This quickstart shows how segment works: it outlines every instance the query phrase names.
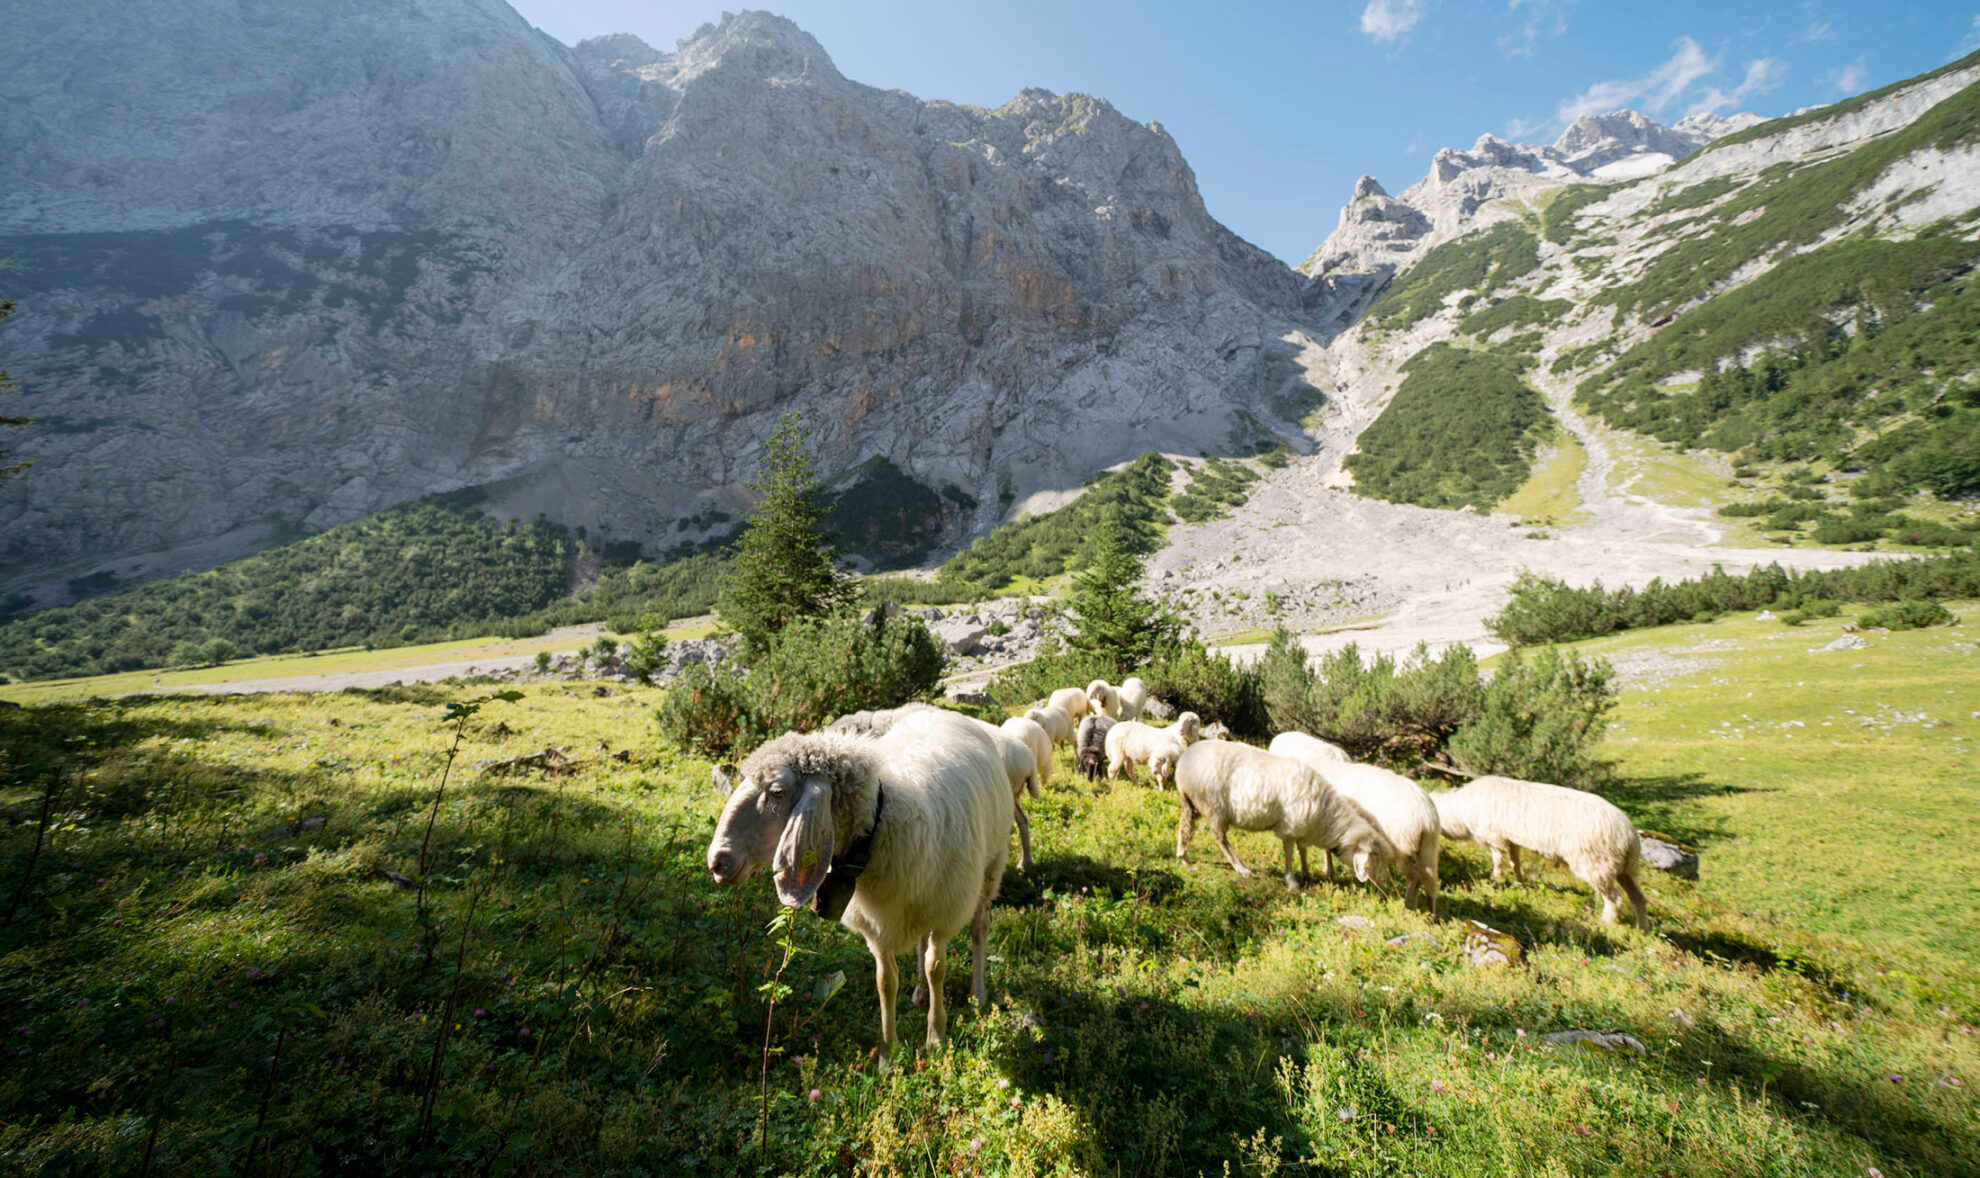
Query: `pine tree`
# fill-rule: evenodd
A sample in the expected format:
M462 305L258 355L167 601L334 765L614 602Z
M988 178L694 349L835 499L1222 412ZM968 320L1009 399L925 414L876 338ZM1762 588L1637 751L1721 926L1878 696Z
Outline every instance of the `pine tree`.
M798 617L824 616L853 596L851 578L839 568L837 550L821 535L820 524L827 511L819 504L819 491L804 444L801 415L786 413L769 439L757 479L748 484L764 496L735 547L736 570L723 581L717 608L724 621L742 637L748 657L764 652L772 636Z
M0 450L0 479L17 476L29 466L30 462L9 463L3 462L8 451ZM18 382L5 370L0 368L0 395L18 391ZM17 428L30 424L31 418L0 414L0 428ZM15 311L15 303L11 300L0 300L0 325Z
M1135 587L1142 573L1142 558L1133 551L1134 539L1117 508L1109 507L1101 518L1091 538L1087 568L1075 577L1070 603L1078 619L1078 633L1069 639L1070 650L1111 661L1117 674L1125 674L1146 663L1174 643L1179 627L1176 619L1139 594Z

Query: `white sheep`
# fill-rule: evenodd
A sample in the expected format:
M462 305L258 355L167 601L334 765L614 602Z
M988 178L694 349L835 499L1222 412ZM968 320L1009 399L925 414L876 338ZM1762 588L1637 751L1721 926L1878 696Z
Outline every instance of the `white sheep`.
M1076 687L1067 687L1053 691L1044 707L1057 707L1066 713L1070 720L1076 723L1089 711L1089 703L1086 692Z
M1036 797L1045 785L1049 784L1053 766L1053 742L1047 730L1040 724L1026 716L1007 719L1000 725L1004 731L1024 741L1033 754L1037 770L1032 796Z
M1555 785L1489 775L1474 780L1455 790L1431 795L1444 837L1474 841L1490 849L1493 879L1501 879L1503 858L1509 853L1515 878L1524 883L1520 855L1521 848L1564 862L1574 875L1590 885L1603 900L1602 920L1616 922L1623 893L1630 899L1638 929L1648 929L1647 904L1640 886L1641 840L1631 820L1621 809L1594 794Z
M1148 692L1142 680L1138 677L1129 677L1117 689L1119 704L1118 718L1124 720L1139 720L1148 702Z
M858 711L840 716L831 723L829 729L835 732L876 737L885 734L899 719L916 712L941 710L930 704L916 702L889 709Z
M1028 816L1020 803L1027 789L1033 798L1039 796L1045 770L1040 768L1041 762L1048 770L1050 763L1050 742L1037 725L1023 719L1011 719L1001 727L984 721L975 721L990 731L998 744L1012 793L1014 818L1020 840L1020 870L1029 871L1033 865ZM1043 748L1042 753L1032 742L1032 733ZM1012 727L1022 724L1030 733Z
M1405 907L1420 907L1434 916L1439 886L1440 816L1428 793L1406 776L1375 766L1335 758L1325 752L1336 747L1302 733L1288 732L1273 738L1268 752L1298 760L1314 771L1337 792L1354 802L1369 816L1396 854L1395 862L1406 882ZM1335 876L1331 853L1327 854L1326 875Z
M980 1008L987 1005L985 966L990 909L1006 866L1012 818L1011 793L998 748L980 723L956 714L929 709L902 717L878 738L835 732L787 733L760 746L735 772L717 767L716 783L733 788L709 846L707 865L717 884L736 884L763 863L772 863L778 899L791 907L809 903L864 938L876 962L884 1066L898 1044L895 1022L899 978L897 956L917 947L929 997L926 1044L939 1047L946 1029L946 942L967 923L972 929L972 994Z
M1107 735L1116 722L1110 717L1097 712L1088 714L1080 723L1076 737L1077 764L1081 773L1090 782L1098 782L1106 760L1105 748Z
M1111 719L1120 719L1120 698L1118 690L1100 678L1089 683L1085 693L1088 699L1090 712L1104 715Z
M1274 832L1282 841L1286 886L1298 891L1293 865L1295 850L1318 845L1342 856L1353 865L1357 878L1368 883L1373 865L1394 859L1394 853L1367 815L1301 762L1236 742L1200 741L1190 746L1177 761L1174 780L1181 801L1176 856L1185 863L1197 816L1207 819L1214 839L1233 869L1244 878L1253 875L1238 859L1227 838L1228 828Z
M1207 740L1230 740L1231 732L1227 725L1221 722L1213 722L1202 727L1200 739Z
M1109 778L1119 778L1121 767L1126 766L1130 779L1137 764L1146 765L1160 785L1171 774L1176 760L1200 736L1200 720L1194 712L1184 712L1171 727L1159 729L1139 721L1122 720L1112 726L1105 736L1105 749L1108 761L1107 772ZM1160 771L1155 767L1158 759L1163 763Z
M1033 708L1024 716L1044 729L1054 745L1073 745L1076 734L1076 724L1073 718L1063 709L1056 706L1048 705L1041 708ZM1085 698L1082 692L1080 699Z

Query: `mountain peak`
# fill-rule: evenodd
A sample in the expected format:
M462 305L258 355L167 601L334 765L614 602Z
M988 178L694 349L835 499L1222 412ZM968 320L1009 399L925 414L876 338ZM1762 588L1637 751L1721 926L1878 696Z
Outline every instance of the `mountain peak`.
M719 23L704 24L694 34L678 42L674 61L682 76L693 76L725 66L762 77L799 78L815 74L838 77L838 71L825 50L812 36L786 17L763 11L748 10L738 13L724 13Z

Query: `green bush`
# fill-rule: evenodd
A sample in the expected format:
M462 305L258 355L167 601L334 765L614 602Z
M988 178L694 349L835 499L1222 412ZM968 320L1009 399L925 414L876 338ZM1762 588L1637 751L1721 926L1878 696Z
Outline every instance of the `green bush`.
M1416 354L1404 366L1406 377L1391 402L1358 439L1359 450L1346 461L1359 495L1438 508L1489 507L1516 491L1531 473L1532 457L1553 426L1543 399L1523 380L1518 364L1504 356L1437 343Z
M1807 615L1799 609L1790 609L1778 615L1778 619L1784 626L1795 627L1803 625L1807 619Z
M651 683L654 677L668 662L666 653L667 639L657 629L634 635L628 639L624 645L622 659L626 669L644 683Z
M1113 660L1100 655L1067 650L1055 640L1048 640L1034 658L1003 670L990 681L986 688L988 694L1005 706L1019 708L1047 699L1052 691L1067 687L1083 688L1095 678L1112 680L1117 676Z
M1171 463L1159 453L1146 453L1120 471L1089 478L1085 493L1062 508L1007 524L980 538L941 567L940 581L968 586L974 595L989 595L1023 576L1042 581L1085 566L1089 536L1110 507L1116 511L1128 530L1130 550L1143 555L1158 548L1166 509Z
M1548 647L1527 661L1517 648L1506 653L1482 695L1476 716L1451 737L1448 753L1465 770L1585 787L1603 777L1605 766L1593 759L1592 750L1604 734L1605 717L1617 702L1613 668L1604 660L1583 661L1577 654Z
M1484 294L1505 286L1539 266L1538 239L1526 226L1515 222L1504 222L1436 246L1371 305L1366 317L1385 329L1404 329L1440 310L1450 296L1466 289Z
M853 711L892 707L934 694L947 658L942 646L919 620L910 618L868 620L857 610L843 610L826 618L797 618L771 637L764 651L752 658L746 674L740 666L690 664L673 683L657 717L663 736L678 746L710 756L731 756L778 732L815 730L836 716Z
M1400 663L1386 654L1365 662L1355 643L1323 656L1311 667L1296 635L1282 627L1274 635L1258 667L1264 704L1272 732L1303 731L1341 745L1357 760L1379 761L1410 768L1441 753L1448 740L1477 713L1483 688L1475 659L1468 647L1456 645L1434 658L1423 645Z
M1879 628L1893 630L1917 629L1958 622L1958 618L1937 601L1906 600L1895 602L1866 611L1857 621L1861 628Z
M1176 643L1141 674L1152 696L1172 705L1177 712L1194 711L1205 723L1222 722L1238 737L1262 738L1271 735L1259 674L1220 655L1212 653L1193 635Z

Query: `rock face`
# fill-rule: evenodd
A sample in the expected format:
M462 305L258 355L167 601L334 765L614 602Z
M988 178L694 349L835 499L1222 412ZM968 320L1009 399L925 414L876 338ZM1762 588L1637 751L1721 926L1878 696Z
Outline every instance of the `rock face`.
M1757 115L1694 115L1669 128L1633 110L1578 117L1550 147L1513 144L1489 134L1481 136L1468 152L1446 147L1435 154L1427 177L1392 198L1371 175L1361 178L1334 231L1299 267L1309 279L1304 296L1324 325L1339 331L1355 322L1397 272L1408 267L1431 245L1510 214L1488 207L1501 198L1531 195L1573 183L1606 183L1656 175L1715 139L1759 122Z
M823 476L883 454L931 489L954 485L979 506L955 527L959 539L1033 493L1075 487L1090 470L1148 449L1215 450L1251 415L1272 421L1266 355L1307 350L1299 276L1211 219L1174 141L1092 97L1026 91L995 111L922 100L844 79L815 40L783 19L754 12L723 18L664 54L627 35L562 47L497 0L122 3L78 0L25 14L0 46L1 254L21 261L4 290L23 305L4 341L37 427L18 436L35 472L0 500L0 594L58 565L151 573L224 559L261 543L271 520L319 528L431 492L490 483L496 508L661 547L709 533L701 518L746 506L758 445L783 411L803 410Z

